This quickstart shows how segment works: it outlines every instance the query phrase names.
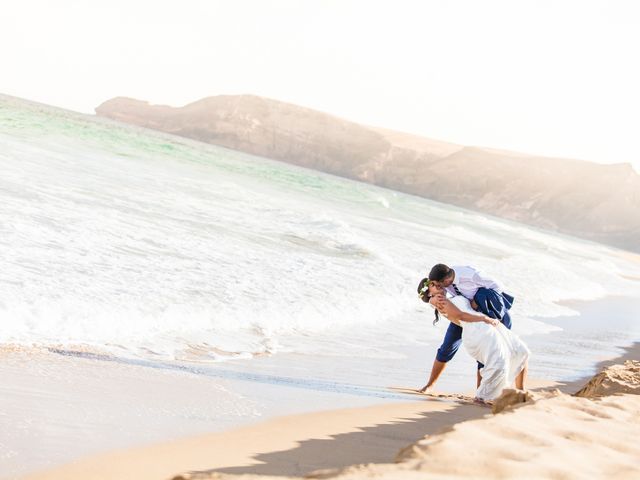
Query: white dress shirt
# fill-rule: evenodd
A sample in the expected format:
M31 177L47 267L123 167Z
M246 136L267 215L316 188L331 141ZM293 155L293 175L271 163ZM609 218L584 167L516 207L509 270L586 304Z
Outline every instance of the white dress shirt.
M462 295L471 301L479 288L483 287L494 290L499 293L503 293L503 286L496 281L485 276L479 271L469 266L451 266L455 273L455 276L452 285L446 288L446 292L453 296L457 295L453 286L454 283Z

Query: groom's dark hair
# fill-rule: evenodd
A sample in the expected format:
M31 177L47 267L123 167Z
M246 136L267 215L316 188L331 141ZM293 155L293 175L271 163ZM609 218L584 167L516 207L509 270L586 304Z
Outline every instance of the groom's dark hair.
M449 276L452 272L451 268L444 264L435 264L432 268L429 274L429 280L434 281L438 281L438 282L442 281Z

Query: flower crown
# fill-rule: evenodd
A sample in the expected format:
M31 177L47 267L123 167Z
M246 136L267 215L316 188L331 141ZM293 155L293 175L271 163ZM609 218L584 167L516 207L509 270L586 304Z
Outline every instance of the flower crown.
M430 278L429 280L428 278L427 281L423 284L418 293L419 297L424 301L425 301L424 296L428 294L428 289L431 282Z

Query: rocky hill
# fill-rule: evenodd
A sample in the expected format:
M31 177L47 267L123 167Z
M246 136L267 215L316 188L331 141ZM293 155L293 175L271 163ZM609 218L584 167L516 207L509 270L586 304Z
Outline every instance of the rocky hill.
M584 161L534 156L485 148L463 146L358 124L325 113L283 102L250 95L209 97L179 108L149 104L143 101L120 97L109 100L96 108L96 113L101 116L222 146L421 196L438 201L639 252L640 242L640 177L629 164L601 165Z

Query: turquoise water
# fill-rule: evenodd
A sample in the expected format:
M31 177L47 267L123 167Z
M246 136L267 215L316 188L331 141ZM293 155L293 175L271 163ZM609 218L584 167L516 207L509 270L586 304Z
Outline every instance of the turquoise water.
M551 333L563 327L543 320L576 312L558 302L569 299L590 300L612 295L637 296L639 268L608 247L552 234L404 194L185 139L6 97L0 97L0 242L7 266L0 271L0 313L3 324L0 343L76 346L123 356L206 362L284 353L352 355L383 359L403 357L397 346L436 346L442 330L424 327L430 311L416 299L415 285L433 263L472 264L501 281L518 299L514 308L516 330L523 335Z

